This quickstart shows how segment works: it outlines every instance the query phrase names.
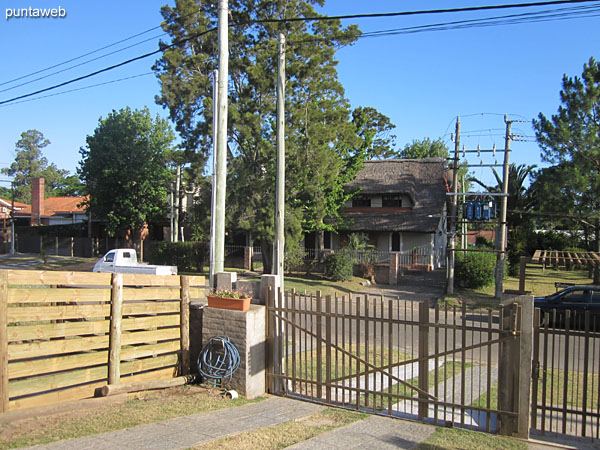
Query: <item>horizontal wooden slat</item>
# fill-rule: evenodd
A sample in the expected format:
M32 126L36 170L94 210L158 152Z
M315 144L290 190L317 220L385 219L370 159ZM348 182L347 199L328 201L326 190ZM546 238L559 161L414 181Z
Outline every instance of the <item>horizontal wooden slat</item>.
M110 296L111 292L109 288L99 289L92 288L88 289L72 288L41 288L33 289L13 288L8 290L8 304L40 303L73 302L106 302L110 301Z
M180 277L178 276L161 275L133 274L123 274L123 284L126 286L171 286L176 287L180 286Z
M125 301L132 300L167 300L180 299L180 288L175 288L147 287L142 289L128 288L123 288L123 298Z
M9 382L9 395L11 398L16 397L49 391L49 390L58 389L90 382L105 380L107 377L107 366L96 367L73 370L54 374L31 377L19 380Z
M12 379L24 377L36 376L49 373L74 369L99 365L107 365L108 357L108 351L104 351L90 352L81 354L62 356L33 360L9 363L8 368L9 378Z
M205 298L207 288L190 288L190 298L198 299L201 298Z
M180 350L180 341L170 341L168 342L164 342L157 344L147 345L136 347L123 348L121 351L121 360L125 361L152 356L156 356L162 354Z
M95 321L87 321L41 324L18 326L12 326L8 327L8 336L9 342L31 340L45 339L95 334L108 333L109 329L109 320L97 320Z
M180 338L180 330L177 328L167 328L167 329L147 331L131 332L124 332L121 337L121 341L122 345L126 345L143 344L149 342L153 342L161 340L178 339Z
M179 326L180 322L180 316L173 314L171 315L143 317L136 317L123 319L122 324L122 329L123 331L170 326Z
M9 361L13 361L18 359L33 358L70 353L81 351L86 351L94 349L101 349L108 348L109 336L94 336L91 337L57 340L20 344L13 344L8 346L8 351Z
M150 358L139 359L132 361L121 362L120 369L122 376L128 374L167 367L176 365L178 361L178 354L169 354L161 356Z
M206 279L205 276L188 276L190 282L189 285L193 287L204 287L206 283Z
M100 304L98 305L62 305L50 306L28 307L9 307L7 311L8 322L31 322L51 320L72 319L88 319L106 317L110 316L110 306L106 304Z
M167 379L175 377L178 375L178 371L177 367L171 367L173 368L168 368L147 372L142 373L129 376L122 376L119 383L130 383L142 381L151 380Z
M138 303L123 303L123 316L131 315L146 314L171 313L179 313L180 309L180 302L142 302Z
M9 285L80 285L107 286L111 286L111 274L105 273L79 272L57 271L13 270L8 270L8 281Z
M49 405L93 397L95 390L107 384L104 380L100 382L92 383L85 385L40 395L9 401L9 410L16 410Z

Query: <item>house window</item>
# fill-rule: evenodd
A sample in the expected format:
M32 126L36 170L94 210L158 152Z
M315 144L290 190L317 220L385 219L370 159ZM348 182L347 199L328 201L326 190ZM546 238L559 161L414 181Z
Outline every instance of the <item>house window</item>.
M398 232L393 232L391 238L391 251L395 252L399 252L400 250L400 233Z
M389 194L387 195L383 195L382 198L382 206L385 207L402 207L402 200L400 195L393 194Z
M371 201L370 197L363 195L356 197L352 199L352 207L371 207Z

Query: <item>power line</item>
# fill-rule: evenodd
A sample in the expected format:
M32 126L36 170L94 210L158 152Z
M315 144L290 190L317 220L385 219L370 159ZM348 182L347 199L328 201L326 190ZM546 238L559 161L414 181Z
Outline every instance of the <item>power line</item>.
M161 34L144 40L128 46L105 54L80 63L74 65L31 80L16 85L11 87L0 90L0 93L9 91L41 80L67 71L90 63L112 55L126 50L142 44L155 39L163 35Z
M303 17L283 19L267 19L255 21L247 24L268 23L282 23L302 21L323 21L362 18L396 17L401 16L433 14L467 12L514 8L524 8L562 4L598 2L600 0L555 0L541 2L482 6L459 8L429 10L409 11L386 13L360 14L332 16ZM123 66L156 54L200 36L216 30L216 28L212 28L158 49L99 70L52 86L6 100L0 102L0 106L10 103L71 84ZM444 24L439 24L378 32L366 33L358 37L368 37L389 35L390 33L399 34L407 30L420 28L432 30L431 26L455 25L451 22ZM462 22L475 22L479 20L493 20L494 18L476 19ZM137 35L143 34L157 28L155 27ZM55 67L65 63L61 63L51 67ZM132 39L128 38L119 42Z
M56 93L38 97L28 99L14 102L9 105L0 105L0 109L1 108L17 104L29 102L65 94L97 87L124 81L154 74L154 72L148 72L139 74L122 78L100 83L95 84L78 88L63 91Z

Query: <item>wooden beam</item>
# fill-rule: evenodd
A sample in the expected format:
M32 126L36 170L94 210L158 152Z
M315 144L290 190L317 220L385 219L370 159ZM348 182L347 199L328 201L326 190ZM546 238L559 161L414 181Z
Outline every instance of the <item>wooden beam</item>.
M180 334L181 356L181 375L188 375L190 372L191 363L190 362L190 337L189 333L190 325L190 279L186 276L180 276L181 282L180 298L181 302L180 311Z
M111 306L111 310L109 347L108 370L108 384L118 384L120 379L120 362L122 325L123 287L123 274L112 274Z
M132 392L136 392L145 390L160 389L178 386L191 383L195 380L196 376L194 375L188 375L175 378L163 380L150 380L124 384L103 386L100 390L100 394L103 396L109 396Z
M8 411L9 405L8 380L8 329L7 315L8 293L8 273L4 270L0 270L0 413Z

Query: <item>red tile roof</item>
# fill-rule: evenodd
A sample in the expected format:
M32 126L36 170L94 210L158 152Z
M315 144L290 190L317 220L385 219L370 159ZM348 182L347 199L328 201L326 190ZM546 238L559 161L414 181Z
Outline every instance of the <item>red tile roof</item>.
M42 212L42 216L53 216L62 213L71 213L80 212L84 214L85 210L81 204L88 197L52 197L44 200L44 209ZM31 205L27 205L24 209L18 212L21 215L31 215Z

